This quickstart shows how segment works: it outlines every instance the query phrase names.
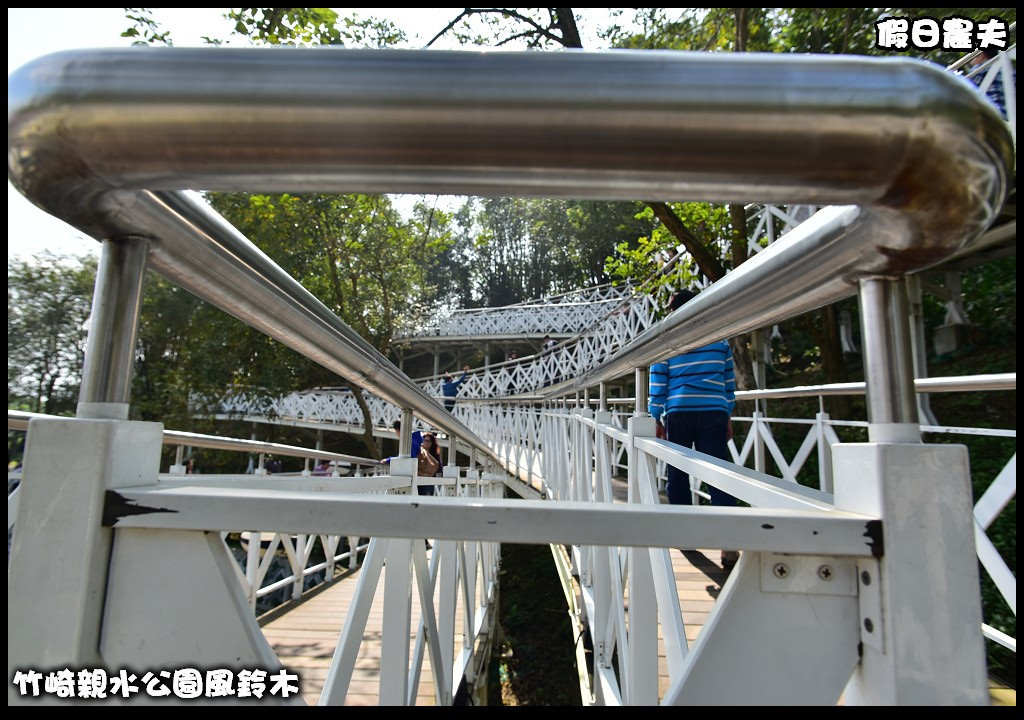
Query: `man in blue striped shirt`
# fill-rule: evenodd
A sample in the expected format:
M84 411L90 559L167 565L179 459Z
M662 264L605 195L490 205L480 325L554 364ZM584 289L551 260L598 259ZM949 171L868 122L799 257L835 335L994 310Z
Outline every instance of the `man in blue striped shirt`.
M666 440L724 460L730 459L727 444L732 435L730 417L735 404L735 381L733 357L728 342L718 341L653 365L650 370L649 412L664 428ZM688 474L669 465L666 490L671 504L691 505L692 498ZM736 506L736 498L710 485L711 505ZM688 290L681 290L672 297L670 308L675 311L696 295ZM730 566L735 560L735 552L723 553L723 563Z

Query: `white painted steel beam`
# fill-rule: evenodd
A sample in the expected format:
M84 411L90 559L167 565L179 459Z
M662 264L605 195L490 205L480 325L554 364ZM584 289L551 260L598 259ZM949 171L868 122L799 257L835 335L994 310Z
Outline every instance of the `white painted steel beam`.
M728 493L755 506L826 510L832 507L830 495L815 489L784 481L766 474L738 466L734 464L667 441L654 438L636 438L635 443L638 448L657 458L680 468L689 473L696 474L703 480Z
M744 553L723 587L714 608L692 648L680 676L666 692L663 705L835 705L858 660L859 621L855 582L843 592L828 588L811 570L811 579L806 581L796 572L775 579L772 565L766 567L760 553ZM834 562L828 558L821 558L821 563Z
M843 512L802 510L764 510L744 508L608 505L547 501L447 498L408 496L363 497L349 494L194 487L161 488L125 488L109 493L105 517L110 526L173 529L229 530L249 526L277 532L342 533L376 537L425 538L530 543L561 543L650 547L724 547L783 552L870 556L882 550L877 544L879 522L869 516Z

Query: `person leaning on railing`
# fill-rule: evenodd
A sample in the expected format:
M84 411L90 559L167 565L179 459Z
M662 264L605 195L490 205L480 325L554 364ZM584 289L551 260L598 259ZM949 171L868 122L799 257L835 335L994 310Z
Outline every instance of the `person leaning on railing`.
M444 403L444 407L449 413L453 412L455 405L459 387L468 377L470 367L468 364L463 366L463 374L458 380L454 380L452 375L448 374L444 376L444 380L442 384L442 394L445 398Z
M718 341L653 365L650 370L649 411L657 422L658 436L685 447L725 460L729 459L727 442L731 437L731 414L735 404L735 381L733 357L728 342ZM670 504L692 505L692 496L688 473L668 465L666 490ZM738 503L734 497L710 485L711 504L718 506L734 506ZM696 295L685 289L674 294L670 301L670 310L675 311ZM728 569L738 561L738 552L726 550L722 552L722 566Z

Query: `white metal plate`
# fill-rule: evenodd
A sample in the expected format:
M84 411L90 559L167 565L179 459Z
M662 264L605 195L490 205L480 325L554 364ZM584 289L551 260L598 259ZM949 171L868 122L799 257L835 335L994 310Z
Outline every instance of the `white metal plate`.
M804 556L761 553L761 590L766 592L800 593L824 595L857 596L856 559L831 556Z

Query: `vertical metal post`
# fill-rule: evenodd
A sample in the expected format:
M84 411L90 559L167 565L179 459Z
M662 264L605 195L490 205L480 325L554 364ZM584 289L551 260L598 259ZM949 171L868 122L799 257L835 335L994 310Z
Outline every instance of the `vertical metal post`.
M635 369L635 381L636 385L635 392L635 402L634 417L648 416L647 409L649 394L649 368L644 367Z
M925 334L921 285L920 276L912 275L905 278L911 328L911 334L910 338L913 358L913 369L915 378L923 378L928 376L927 369L927 348ZM930 399L928 393L915 393L920 420L930 425L939 425L930 408Z
M399 457L407 457L411 456L412 450L412 435L413 413L412 409L408 408L402 408L400 436L399 437L399 449L398 453Z
M170 474L177 475L185 475L185 469L183 464L184 446L178 445L175 451L175 461L170 470Z
M147 241L139 236L104 240L97 273L82 383L76 415L81 418L126 420L128 415L132 375L135 357L135 345L139 324L148 248Z
M869 427L869 439L873 442L921 442L914 383L906 295L902 281L888 278L869 278L860 281L860 300Z
M830 415L825 411L823 396L818 396L819 410L815 417L815 431L817 435L817 448L819 468L819 489L830 494L834 493L834 481L832 455L827 431Z
M246 474L255 474L255 453L249 453ZM250 439L254 441L257 440L256 423L253 423L250 435Z
M306 553L307 535L303 534L299 534L295 536L295 553L297 561L297 567L294 572L295 576L292 591L292 600L298 600L301 598L304 582L304 574Z
M453 467L457 465L456 459L456 455L458 439L456 435L449 435L448 461L447 465Z
M599 411L607 411L607 388L605 382L601 382L599 385Z
M857 561L861 658L846 690L846 704L984 704L987 700L984 641L980 632L981 609L968 458L964 446L921 444L917 416L905 284L897 279L873 278L860 281L860 293L870 442L833 445L835 509L873 515L881 520L871 532L876 557Z

